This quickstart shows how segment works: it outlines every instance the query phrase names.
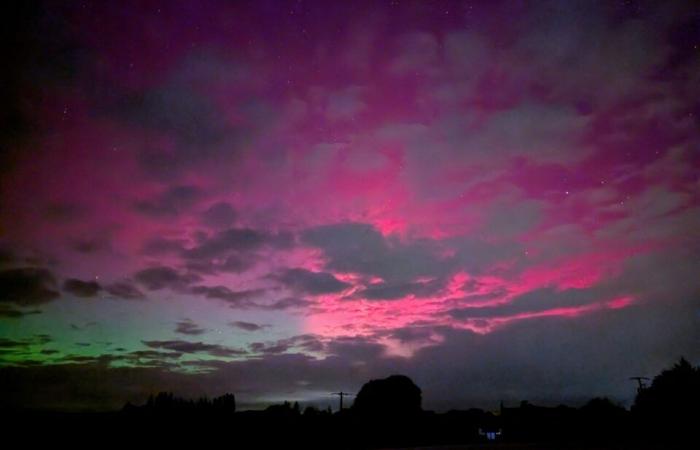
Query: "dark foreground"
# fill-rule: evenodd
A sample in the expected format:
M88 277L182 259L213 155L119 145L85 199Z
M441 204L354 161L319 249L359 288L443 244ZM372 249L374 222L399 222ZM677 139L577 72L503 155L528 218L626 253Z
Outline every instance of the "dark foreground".
M235 395L228 394L212 399L186 400L165 392L152 396L141 406L127 404L121 411L102 413L67 413L31 411L21 408L5 408L1 422L5 437L11 442L77 447L98 445L142 447L190 446L194 448L261 449L293 448L308 449L472 449L553 450L700 449L700 369L681 359L676 365L658 375L648 387L641 386L630 411L604 398L594 398L581 407L542 407L523 402L517 407L501 407L497 413L474 409L437 414L421 408L421 390L406 376L396 375L366 383L355 398L351 408L334 413L288 403L273 405L262 411L236 411Z
M581 426L577 431L569 429L564 433L555 429L547 433L549 423L527 435L517 435L515 428L503 428L496 441L488 441L475 424L469 420L468 412L423 415L419 417L396 420L381 417L361 418L345 414L311 417L272 416L263 411L250 412L237 412L229 417L114 413L45 413L31 412L15 413L4 419L6 435L24 436L23 442L41 445L80 447L97 445L153 447L162 448L173 445L200 448L208 447L232 449L350 449L499 450L585 450L633 450L691 449L699 447L695 433L690 428L686 433L665 436L632 429L618 429L619 433L611 434Z

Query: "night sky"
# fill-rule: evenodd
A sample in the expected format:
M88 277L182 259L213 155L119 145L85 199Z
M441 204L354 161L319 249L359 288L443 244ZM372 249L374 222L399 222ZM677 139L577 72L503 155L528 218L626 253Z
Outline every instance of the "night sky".
M369 379L403 372L422 388L425 407L440 410L530 402L579 404L594 396L607 396L628 406L636 390L629 376L654 375L683 356L700 364L700 7L693 1L489 1L485 2L403 1L259 1L21 2L3 7L0 143L0 381L3 403L39 408L110 409L166 389L186 398L234 392L242 409L285 400L336 405L331 391L356 391Z

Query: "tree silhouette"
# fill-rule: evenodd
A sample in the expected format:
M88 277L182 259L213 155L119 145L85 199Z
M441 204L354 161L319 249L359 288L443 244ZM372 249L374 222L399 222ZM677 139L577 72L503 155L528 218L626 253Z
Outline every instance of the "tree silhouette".
M403 375L393 375L385 379L371 380L363 386L357 395L352 408L353 412L363 415L406 416L419 414L422 410L422 397L420 388L409 378Z
M677 432L679 427L688 427L697 417L697 413L700 406L700 368L692 366L684 357L671 368L663 371L653 379L651 385L647 388L640 390L636 397L632 411L643 426L650 432L663 433L672 433Z

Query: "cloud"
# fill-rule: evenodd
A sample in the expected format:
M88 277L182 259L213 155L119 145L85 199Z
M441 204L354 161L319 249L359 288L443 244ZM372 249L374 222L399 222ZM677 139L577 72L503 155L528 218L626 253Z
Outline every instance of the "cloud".
M313 295L327 294L340 292L350 287L350 285L337 279L333 274L324 272L315 272L300 268L289 268L271 277L280 282L289 288L298 292Z
M105 289L109 294L117 298L131 300L137 299L141 299L145 298L144 294L135 286L131 282L121 281L106 286Z
M435 241L425 240L416 240L409 242L403 242L397 238L386 238L371 225L362 223L340 223L342 224L325 225L308 229L302 232L302 240L305 244L320 248L327 259L326 268L330 270L376 276L388 282L410 282L419 277L444 275L449 269L450 262L440 257Z
M258 263L260 259L257 254L243 252L242 254L232 254L219 258L215 258L189 259L185 261L185 266L187 270L200 274L208 275L212 275L223 272L226 273L241 273L250 269Z
M383 236L372 224L360 223L343 223L316 227L304 230L301 235L302 243L322 250L325 261L325 269L345 273L352 273L377 278L382 281L368 284L353 294L351 298L363 298L372 300L387 299L397 299L407 295L419 297L431 296L440 292L453 273L462 271L475 275L486 273L502 260L510 260L515 265L522 257L521 244L512 240L488 241L479 237L465 236L446 237L441 239L401 237L395 235Z
M271 342L253 342L248 346L252 352L270 355L277 354L281 354L290 351L321 352L326 348L326 344L318 336L311 334L302 334Z
M188 335L199 335L203 334L207 331L192 321L188 319L178 322L175 331L176 333Z
M147 240L144 244L141 252L147 255L160 256L170 254L176 254L182 251L185 245L185 241L181 239L177 239L167 238L159 236L155 236Z
M433 73L438 65L438 60L439 44L437 38L432 33L426 32L410 32L402 35L397 38L398 44L397 56L390 62L389 67L390 71L397 75L414 75L417 73Z
M447 313L452 317L459 320L474 318L506 317L526 313L535 313L557 308L575 308L589 305L604 301L611 300L610 295L599 289L572 289L562 290L546 287L527 292L515 297L507 303L494 306L477 306L453 309Z
M391 330L388 335L388 336L403 343L428 342L432 340L433 336L439 333L445 329L441 327L419 326L410 326Z
M202 222L211 227L219 229L231 227L237 218L237 214L231 205L226 202L217 202L210 206L202 215Z
M209 299L221 300L228 303L233 307L247 308L256 305L252 300L265 292L265 289L251 289L239 291L234 291L222 285L217 286L193 286L190 291L195 294L204 296Z
M135 210L145 215L157 218L164 217L172 217L177 216L185 212L195 205L199 200L203 198L203 192L198 187L190 185L176 185L164 191L155 198L148 200L140 200L134 203Z
M138 360L143 359L156 360L160 360L177 359L181 357L183 353L179 352L167 351L143 350L133 351L127 354L125 359L134 359Z
M327 342L325 350L328 353L349 362L354 363L361 362L366 363L370 361L382 358L386 355L386 346L377 342L371 338L363 336L339 336Z
M262 101L250 95L238 102L239 113L244 120L231 123L217 102L204 92L202 87L218 86L224 78L230 79L231 84L240 87L244 78L242 65L214 52L191 52L179 65L169 72L169 77L160 83L152 84L142 89L128 90L118 87L121 91L117 101L107 105L103 110L108 116L132 128L136 127L155 137L166 136L172 140L170 144L149 145L139 149L138 158L145 172L160 179L170 179L206 164L228 161L239 155L256 134L261 125L274 116L274 110L261 112Z
M16 339L6 338L0 338L0 363L5 363L9 361L3 361L3 355L18 355L30 352L35 347L40 347L52 342L53 339L48 334L36 334L25 338Z
M200 279L197 275L189 273L181 273L171 267L163 266L154 266L134 273L134 280L149 290L160 290L166 288L177 290L184 288Z
M106 251L111 249L111 242L109 236L93 236L91 237L84 237L73 240L70 244L70 248L78 253L87 254L93 254L99 252Z
M61 202L52 202L46 207L45 214L46 218L51 221L62 222L70 222L83 219L88 215L89 209L79 203L67 201L63 201Z
M70 324L70 328L75 331L80 331L97 325L97 322L92 321L94 322L88 322L81 326L74 324Z
M289 232L271 233L250 228L228 228L202 238L195 246L182 249L180 253L186 265L196 272L206 273L227 272L243 272L254 266L258 259L258 252L267 249L284 250L293 247L293 236Z
M41 314L43 311L35 309L29 310L21 310L13 308L7 305L0 304L0 318L8 318L15 319L24 317L30 315Z
M57 290L57 285L56 280L52 273L46 269L29 267L23 268L13 268L0 270L0 303L12 303L20 307L29 307L46 303L56 299L61 295Z
M317 304L316 302L308 299L296 297L285 297L285 298L277 300L271 303L267 304L258 303L256 306L261 309L276 310L299 309L305 309L309 307L313 306Z
M235 321L229 323L230 326L246 331L259 331L265 328L269 327L269 325L265 325L242 321Z
M391 300L404 298L409 295L420 298L432 295L438 292L442 287L444 283L440 280L431 280L433 281L398 283L379 283L371 284L365 288L358 291L352 295L352 298L358 299L377 300Z
M264 245L267 241L267 237L264 233L248 228L232 228L219 232L204 241L195 247L184 250L183 257L190 259L209 259L221 256L229 252L236 251L244 252L256 250Z
M163 349L169 350L181 353L206 353L213 356L226 357L230 357L243 355L247 353L245 350L237 349L214 344L208 344L200 342L193 342L177 340L171 340L167 341L142 341L143 344L150 348Z
M466 130L452 129L455 148L462 147L468 150L467 157L471 156L475 159L486 157L499 161L519 156L526 156L536 161L559 162L568 162L579 159L586 155L586 148L579 143L590 119L586 116L580 114L573 108L533 103L524 103L514 108L507 109L494 115L483 125L476 129ZM576 147L578 151L571 151L572 146Z
M63 290L78 297L82 297L86 298L91 297L95 297L103 289L98 282L94 281L84 281L77 279L72 278L64 281L63 286Z
M224 138L226 128L213 104L204 96L192 90L174 83L170 83L123 98L117 112L126 120L140 126L169 133L178 137L182 144L190 146L208 147ZM188 154L183 147L183 156Z
M368 106L362 101L361 96L363 92L362 88L358 86L351 86L336 92L331 93L328 97L325 112L329 120L334 121L339 121L352 120Z
M235 255L230 255L225 258L222 263L217 266L218 270L225 272L231 272L238 273L246 271L254 265L256 261L255 257L251 255Z

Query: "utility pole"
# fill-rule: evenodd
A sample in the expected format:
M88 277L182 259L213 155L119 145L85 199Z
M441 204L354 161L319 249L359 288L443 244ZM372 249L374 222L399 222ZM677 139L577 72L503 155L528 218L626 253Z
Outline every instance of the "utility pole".
M330 395L335 395L339 396L339 411L342 411L343 409L343 400L345 396L349 396L354 395L349 393L348 393L340 391L340 392L333 393Z
M638 385L637 393L641 393L645 388L646 390L646 382L650 379L647 377L638 376L634 377L630 377L630 381L631 380L637 381Z

